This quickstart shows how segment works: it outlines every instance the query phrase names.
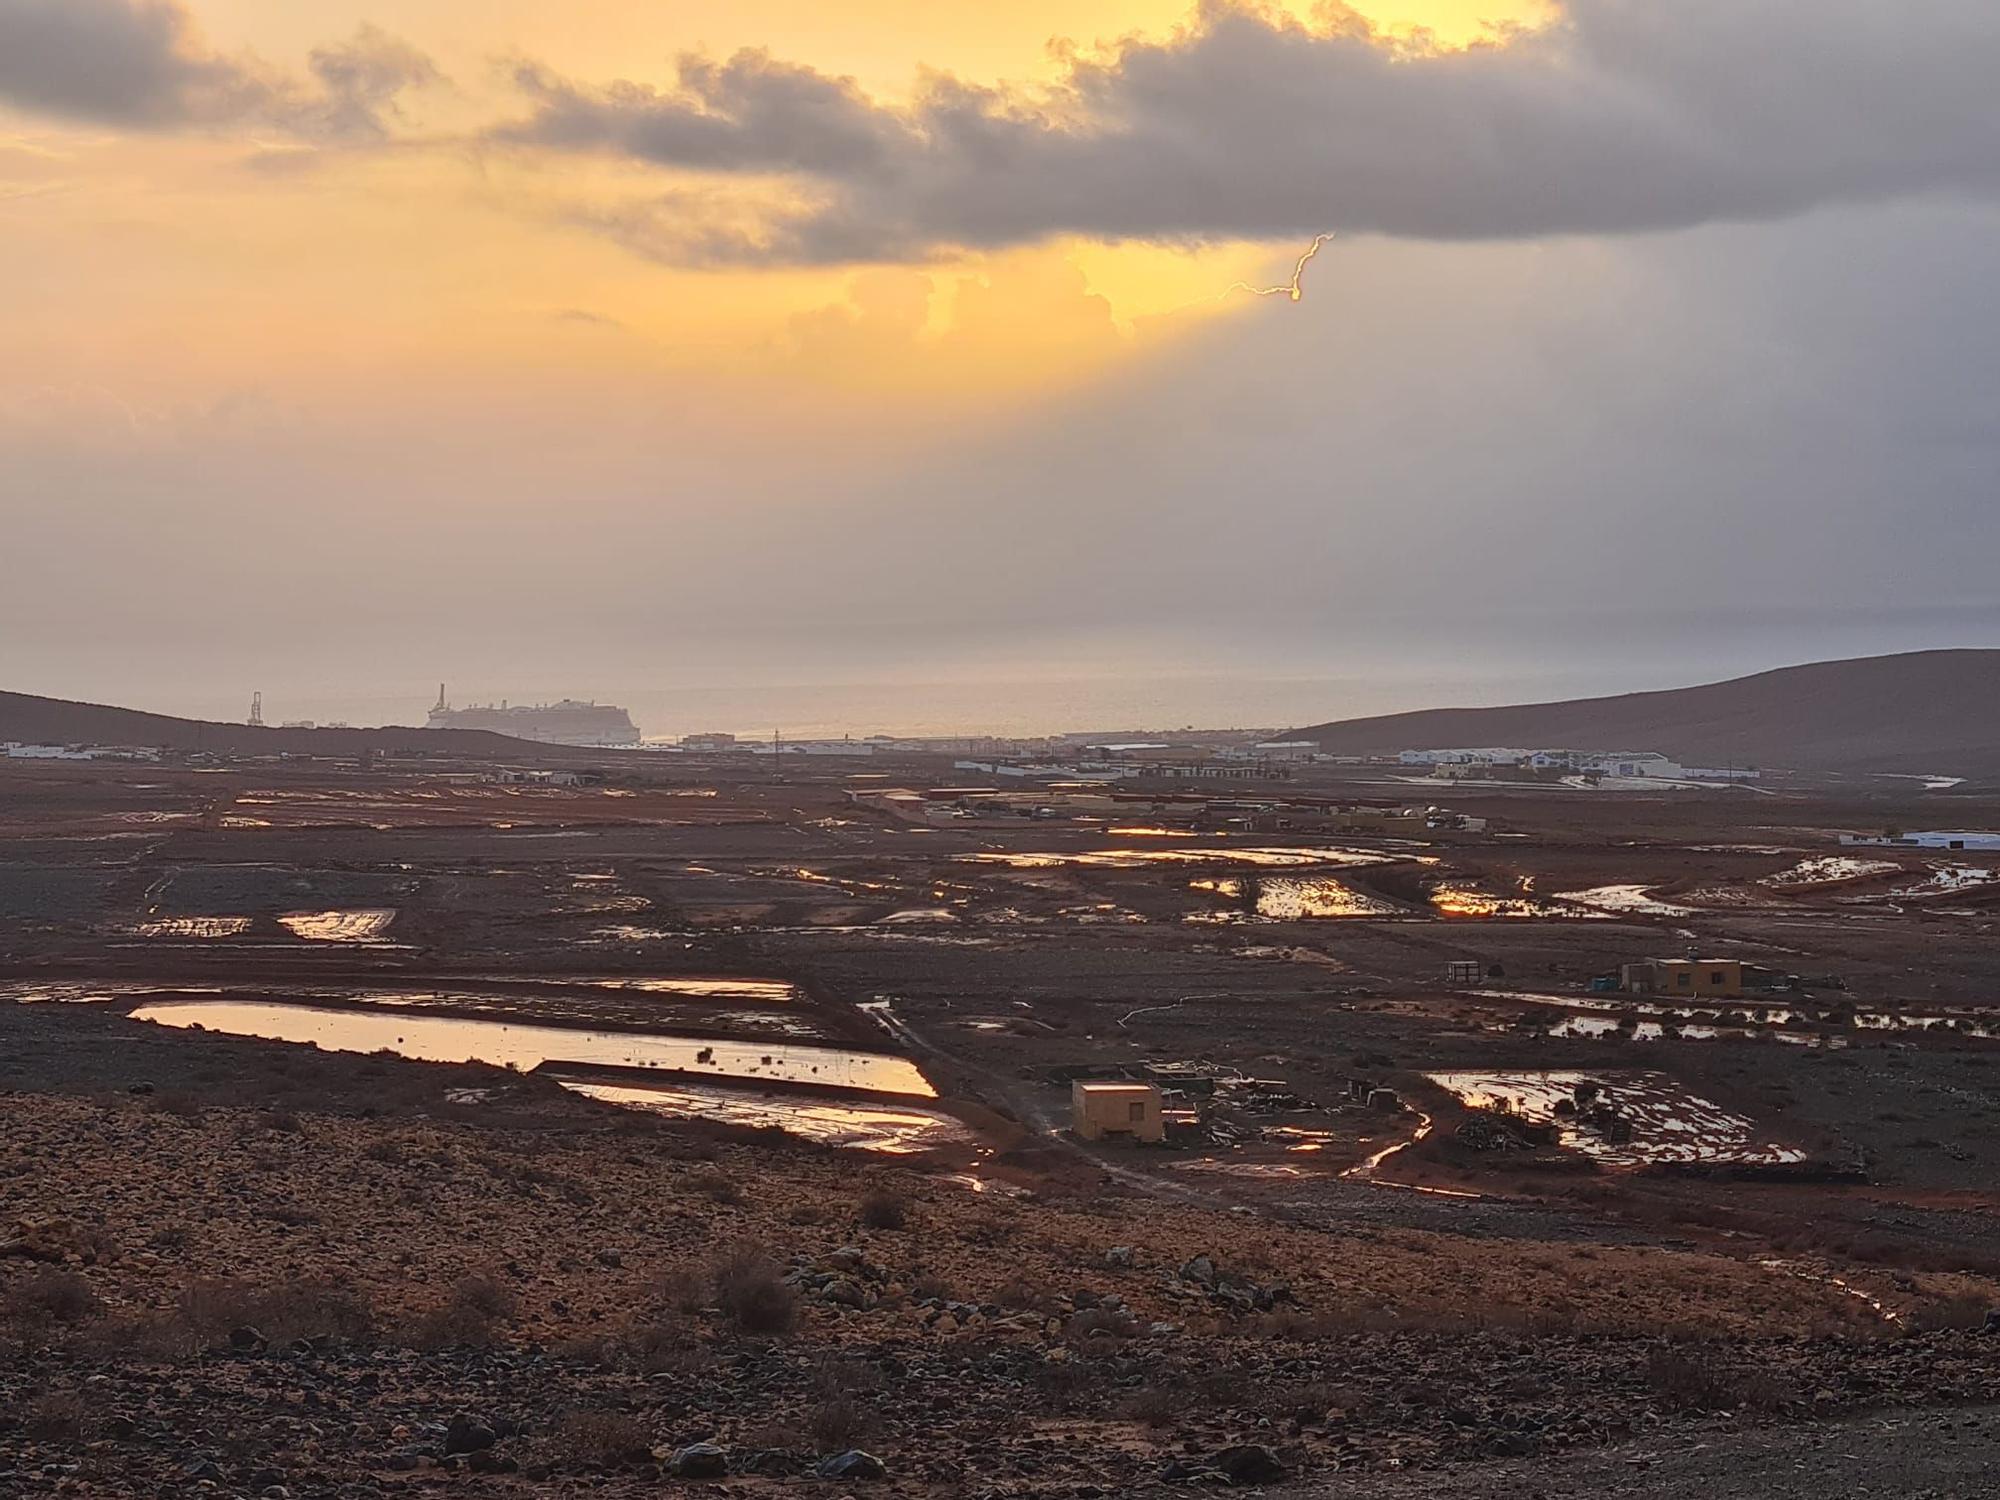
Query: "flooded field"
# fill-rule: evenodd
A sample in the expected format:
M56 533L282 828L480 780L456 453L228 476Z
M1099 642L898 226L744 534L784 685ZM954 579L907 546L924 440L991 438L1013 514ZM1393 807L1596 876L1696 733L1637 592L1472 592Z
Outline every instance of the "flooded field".
M1042 869L1068 867L1138 869L1156 865L1227 864L1273 868L1307 868L1323 866L1372 866L1397 862L1399 856L1370 851L1339 848L1177 848L1115 849L1061 853L975 853L956 856L960 862L1004 865L1021 869Z
M396 913L394 909L373 908L365 909L289 913L278 917L278 922L299 938L314 941L353 943L367 943L381 940L395 919Z
M149 919L136 924L131 930L134 935L149 938L188 939L208 940L238 936L250 930L252 919L247 916L185 916L181 917Z
M653 1033L625 1033L365 1010L242 1001L168 1001L138 1006L132 1018L168 1026L315 1045L328 1050L363 1053L382 1051L431 1062L477 1062L529 1071L550 1062L602 1067L660 1068L732 1078L830 1085L888 1094L935 1098L935 1090L913 1063L903 1058L806 1045L724 1041Z
M1189 888L1248 903L1254 893L1255 914L1274 920L1378 918L1407 915L1399 906L1329 877L1270 876L1247 880L1233 877L1192 881Z
M909 1154L975 1143L972 1133L960 1122L948 1116L912 1108L840 1103L708 1087L639 1087L565 1078L557 1080L567 1089L602 1102L676 1118L699 1119L752 1128L776 1128L820 1144L892 1154Z
M1453 1071L1426 1074L1468 1108L1508 1114L1532 1125L1554 1126L1561 1145L1608 1165L1629 1167L1675 1163L1787 1164L1806 1160L1802 1149L1761 1138L1754 1121L1722 1108L1665 1074L1646 1072L1596 1074L1579 1071L1501 1072Z
M1447 918L1483 920L1573 918L1597 915L1591 912L1544 901L1526 895L1514 896L1502 895L1473 885L1449 882L1435 887L1429 897L1430 904L1438 914Z
M1898 873L1902 867L1894 861L1838 856L1806 858L1789 869L1767 877L1760 883L1776 889L1797 889L1842 883Z
M1602 886L1584 890L1559 893L1553 898L1558 901L1615 914L1666 918L1684 918L1694 915L1693 909L1655 899L1644 884Z

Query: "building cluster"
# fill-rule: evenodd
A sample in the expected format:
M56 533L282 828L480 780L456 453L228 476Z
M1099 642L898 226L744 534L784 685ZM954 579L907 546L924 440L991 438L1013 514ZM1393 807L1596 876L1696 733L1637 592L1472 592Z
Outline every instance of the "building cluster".
M149 747L93 745L89 744L56 745L7 741L0 743L0 756L12 760L62 761L75 762L106 761L151 762L161 759L160 749Z
M1136 778L1223 780L1287 779L1291 764L1322 758L1316 741L1260 740L1241 731L1188 732L1169 739L1074 735L1020 739L985 736L874 736L831 738L754 738L719 732L688 734L671 747L650 747L684 754L780 757L851 757L946 755L958 757L957 769L1025 780Z
M1472 779L1511 774L1709 782L1752 781L1761 775L1755 768L1711 768L1687 766L1662 753L1651 751L1594 751L1554 748L1479 747L1475 748L1412 749L1400 751L1397 762L1405 768L1426 769L1439 779Z
M1843 834L1840 841L1843 845L1853 847L1910 848L1950 851L2000 853L2000 832L1958 831L1899 832L1876 835Z
M1099 824L1114 835L1135 825L1194 834L1335 835L1414 838L1444 833L1484 834L1489 821L1435 805L1283 795L1246 798L1187 790L1139 791L1110 780L1078 780L1011 787L955 785L920 787L875 784L848 790L852 804L908 822L935 825L971 822L1007 824L1023 819Z

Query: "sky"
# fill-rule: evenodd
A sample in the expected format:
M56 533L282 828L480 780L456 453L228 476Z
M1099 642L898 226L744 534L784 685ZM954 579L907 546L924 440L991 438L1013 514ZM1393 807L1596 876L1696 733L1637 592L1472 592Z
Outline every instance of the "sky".
M0 687L234 719L260 689L277 717L417 719L445 679L455 700L589 695L630 703L648 731L1100 726L1306 722L1350 713L1666 686L1827 656L2000 642L2000 94L2000 8L1987 0L1371 0L1368 5L920 0L0 0Z

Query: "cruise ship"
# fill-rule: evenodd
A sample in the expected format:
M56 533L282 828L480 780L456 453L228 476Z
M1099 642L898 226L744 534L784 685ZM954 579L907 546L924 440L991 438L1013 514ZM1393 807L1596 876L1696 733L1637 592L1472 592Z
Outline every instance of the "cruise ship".
M566 699L555 703L535 705L473 705L457 708L448 705L442 684L438 700L428 716L427 728L484 730L536 742L588 748L635 746L641 742L641 734L626 709L616 706Z

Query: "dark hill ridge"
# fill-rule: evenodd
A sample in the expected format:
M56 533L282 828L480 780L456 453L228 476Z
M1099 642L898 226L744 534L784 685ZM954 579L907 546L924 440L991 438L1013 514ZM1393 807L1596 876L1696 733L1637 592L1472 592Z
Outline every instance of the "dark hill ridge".
M1782 767L1816 771L1934 773L1976 777L2000 775L2000 649L1932 651L1803 665L1698 687L1535 705L1469 709L1436 709L1336 722L1296 731L1333 754L1380 755L1407 749L1501 746L1533 748L1656 750L1689 765Z
M571 760L590 757L591 752L525 741L485 730L430 730L412 727L283 729L209 722L16 693L0 692L0 740L37 744L154 747L183 753L200 752L222 755L275 754L353 756L365 753L438 755L491 760Z

